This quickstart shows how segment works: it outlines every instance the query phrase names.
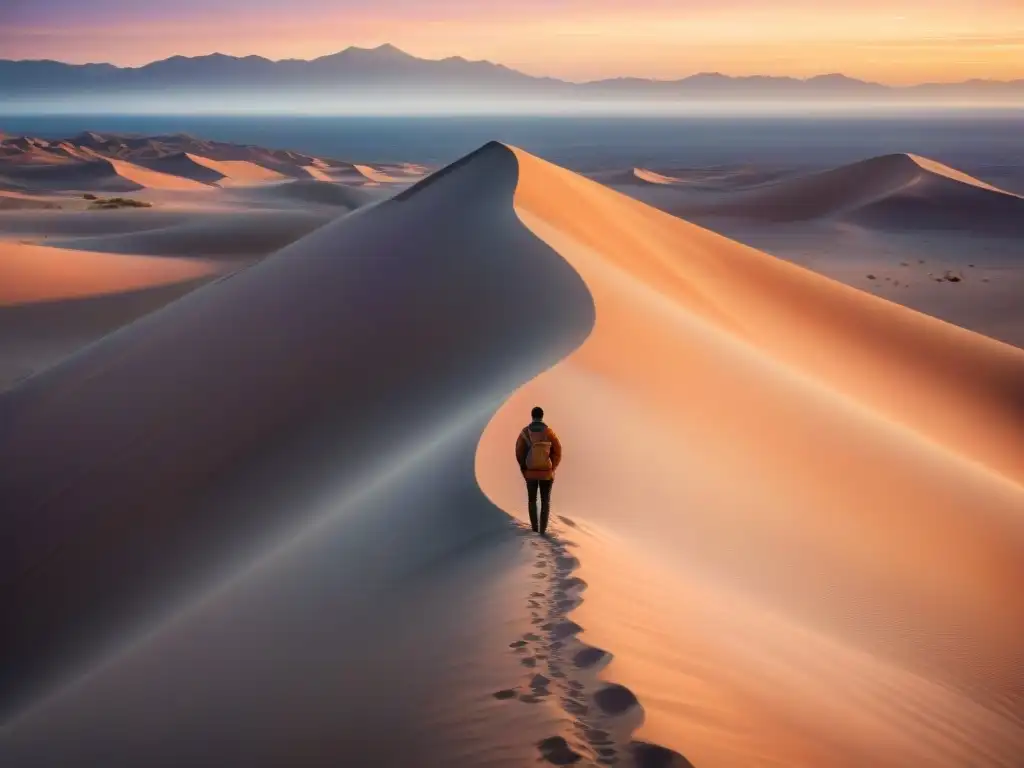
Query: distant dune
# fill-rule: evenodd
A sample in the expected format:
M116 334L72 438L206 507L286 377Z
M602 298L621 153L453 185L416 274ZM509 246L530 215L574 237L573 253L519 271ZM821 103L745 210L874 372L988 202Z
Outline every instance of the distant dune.
M225 174L206 163L199 162L196 157L186 152L175 152L175 153L159 157L137 161L142 165L153 170L177 176L206 184L214 184L225 178Z
M245 160L216 160L188 154L188 158L198 165L208 168L222 177L215 182L222 186L252 184L285 180L287 176L279 172Z
M195 289L218 273L240 269L304 236L336 217L391 194L354 170L353 164L286 151L205 141L182 135L143 137L84 133L62 140L4 136L0 141L0 264L4 306L0 308L0 390L41 371L85 345ZM129 197L150 207L99 208L97 198ZM304 168L316 168L328 181L315 181ZM349 174L350 185L333 180Z
M256 214L249 212L233 212L229 210L220 214L140 231L66 238L49 238L47 242L59 248L125 254L194 257L222 260L260 257L273 252L306 235L334 218L335 212L295 210L266 210Z
M72 254L65 250L33 245L0 243L0 307L26 303L92 296L145 288L207 276L216 271L212 265L205 262L159 258L151 258L79 251Z
M706 203L692 202L682 208L681 212L702 212L781 221L802 221L820 218L837 218L875 227L891 229L951 229L1013 235L1024 233L1024 199L934 161L911 154L896 154L874 158L820 173L777 182Z
M85 133L72 138L52 141L30 137L6 137L0 141L0 188L17 191L28 189L56 191L111 192L145 190L196 191L213 186L232 187L268 184L294 179L309 179L353 185L410 184L427 173L427 168L407 164L361 165L282 150L199 140L186 136L131 137Z
M258 187L237 191L234 196L256 201L278 201L292 203L303 203L329 206L352 210L384 198L387 193L381 193L371 187L361 186L357 187L332 182L313 179L305 180L297 179L287 183Z
M37 196L15 192L0 192L0 210L48 209L55 209L59 207L59 203L52 200Z
M492 143L395 195L331 222L248 268L211 282L0 395L0 599L15 615L0 640L1 763L17 765L337 766L596 764L601 759L640 766L788 765L803 768L1012 766L1023 752L1024 604L1015 597L1024 578L1024 351L858 291L659 211L517 149ZM554 490L554 536L546 541L523 530L523 484L509 454L534 404L544 405L567 450ZM876 197L850 192L858 210ZM1001 194L937 174L984 195Z

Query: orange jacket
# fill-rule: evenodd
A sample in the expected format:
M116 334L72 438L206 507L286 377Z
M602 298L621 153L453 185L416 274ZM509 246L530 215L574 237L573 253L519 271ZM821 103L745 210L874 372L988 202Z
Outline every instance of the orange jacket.
M562 450L560 442L554 431L542 422L533 422L518 434L515 446L516 459L524 478L539 480L553 480L554 476L562 457ZM533 433L533 440L545 440L551 443L550 458L550 470L525 470L525 462L529 446L524 432L528 430Z

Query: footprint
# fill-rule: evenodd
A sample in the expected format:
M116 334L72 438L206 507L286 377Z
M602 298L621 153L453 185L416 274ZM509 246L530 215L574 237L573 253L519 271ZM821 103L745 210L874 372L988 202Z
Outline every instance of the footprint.
M638 768L694 768L693 764L681 754L670 749L645 742L631 742L630 751L633 758L633 764Z
M570 527L575 528L578 526L574 521L567 517L559 516L558 518L561 522Z
M623 686L616 684L610 684L596 692L593 697L594 703L607 715L620 715L637 706L639 702L633 692Z
M535 674L528 683L528 687L533 688L544 688L551 682L548 678L541 674Z
M589 708L587 705L571 699L563 699L562 703L564 708L568 713L576 715L585 715L589 713Z
M586 647L575 654L573 658L573 662L576 667L582 669L588 669L597 665L610 658L610 655L605 651L599 648L593 647Z
M527 645L527 642L524 640L518 640L509 644L509 647L514 648L521 648Z
M516 691L512 689L505 689L496 692L492 694L495 699L502 700L506 700L511 699L516 697L517 695Z
M535 598L542 598L546 596L545 593L541 592L534 592L530 594L530 597Z
M582 631L582 627L574 622L566 620L551 629L550 632L552 639L557 640L565 639Z
M532 668L536 667L537 663L536 659L531 657L520 659L520 663L524 666Z
M542 699L534 694L524 694L519 696L519 701L532 704L541 703Z
M542 638L534 633L530 632L523 635L523 639L527 641L538 641Z
M581 755L573 750L565 739L561 737L555 736L540 741L537 746L543 760L554 765L572 765L578 762L582 759Z

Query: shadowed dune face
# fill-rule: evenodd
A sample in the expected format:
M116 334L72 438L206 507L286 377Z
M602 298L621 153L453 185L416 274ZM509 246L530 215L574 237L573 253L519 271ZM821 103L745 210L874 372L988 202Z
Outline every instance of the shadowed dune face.
M512 389L564 355L585 337L593 320L591 298L571 268L519 224L511 205L516 179L516 159L507 149L490 145L469 164L423 188L331 224L258 264L206 287L100 341L0 398L0 500L4 509L0 585L3 599L21 607L15 632L3 634L2 655L18 661L3 668L4 706L10 718L45 687L51 690L121 632L198 587L214 566L223 570L319 512L333 533L287 559L288 582L331 596L331 611L365 599L481 534L505 529L508 519L481 496L472 472L476 440L491 412ZM11 737L11 754L33 754L30 734L81 723L81 700L56 696ZM198 713L176 723L178 750L164 753L169 761L202 744L235 738ZM243 583L240 588L264 615L314 631L319 615L295 615L294 595L279 590L267 601ZM229 697L236 678L193 676L191 698ZM345 654L336 637L316 652L298 631L293 665L308 657L312 678L325 653ZM245 749L255 765L280 736L277 723ZM179 649L201 641L204 619L184 620ZM354 717L346 734L350 744L366 748L368 721ZM337 716L362 706L355 681L334 710ZM94 684L122 691L129 682L114 667ZM244 674L271 679L278 664L270 655ZM314 577L310 557L332 572L328 581ZM117 757L125 765L150 754L128 750ZM524 295L539 305L529 316L520 312ZM76 741L55 739L48 743L74 751ZM229 658L204 664L235 668ZM347 727L331 722L335 739Z
M119 174L111 161L104 159L90 159L72 162L23 165L12 165L5 162L0 169L0 184L6 181L36 190L77 190L110 192L133 191L141 189L142 185Z
M847 221L885 230L958 230L989 235L1018 236L1024 232L1024 199L932 160L908 153L877 157L813 175L784 180L706 200L695 198L672 200L667 196L658 202L659 207L682 214L718 214L773 221L807 221L825 218Z
M52 238L47 241L53 246L64 249L101 251L107 253L170 256L186 256L222 260L262 257L286 246L336 218L336 211L267 210L258 212L233 212L229 210L208 217L198 217L168 226L133 232L65 238Z
M205 260L177 258L155 258L136 255L122 255L85 250L74 252L52 247L0 241L0 391L48 367L83 345L195 288L223 271L222 267Z
M532 404L542 404L567 451L554 491L555 511L581 523L573 533L588 597L573 617L584 629L582 640L615 654L607 675L635 692L647 713L642 736L684 753L696 765L778 762L790 765L1009 765L1024 747L1024 721L1014 699L1024 683L1020 641L1024 610L1013 594L1024 578L1020 554L1024 546L1024 352L871 297L651 209L524 153L517 153L521 168L515 206L525 224L577 268L595 299L595 331L578 351L516 393L497 414L481 442L476 465L482 486L495 503L511 511L523 508L521 482L507 467L509 446Z

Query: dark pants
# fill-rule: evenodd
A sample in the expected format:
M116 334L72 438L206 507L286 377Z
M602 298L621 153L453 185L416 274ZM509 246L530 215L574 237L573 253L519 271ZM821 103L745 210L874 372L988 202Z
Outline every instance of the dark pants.
M551 492L554 480L543 480L527 479L528 508L532 529L536 532L545 533L548 524ZM538 488L540 492L541 506L539 524L537 513L537 496Z

